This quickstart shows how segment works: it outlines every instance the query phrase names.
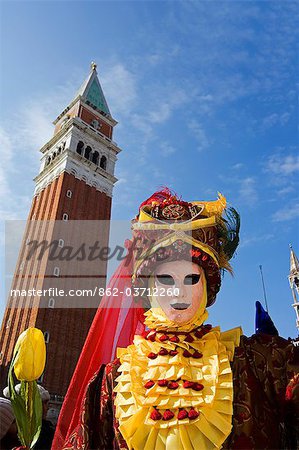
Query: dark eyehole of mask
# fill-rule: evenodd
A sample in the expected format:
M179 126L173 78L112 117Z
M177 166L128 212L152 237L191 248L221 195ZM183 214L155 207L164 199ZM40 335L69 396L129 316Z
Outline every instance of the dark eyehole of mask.
M167 274L159 274L161 275L156 275L157 280L158 278L159 283L166 285L175 285L175 282L172 276Z
M184 283L186 285L193 285L198 283L200 278L200 274L192 274L185 276Z

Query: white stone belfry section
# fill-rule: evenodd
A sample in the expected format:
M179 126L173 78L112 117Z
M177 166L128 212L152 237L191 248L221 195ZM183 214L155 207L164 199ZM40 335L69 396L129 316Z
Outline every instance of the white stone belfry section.
M299 262L297 257L291 245L290 246L290 273L288 277L290 285L292 291L293 299L294 302L292 306L293 306L295 311L296 317L296 326L299 332Z
M58 117L54 122L56 127L54 136L40 149L42 154L40 171L35 180L36 185L34 194L35 196L63 172L71 174L80 180L111 197L114 185L117 180L114 175L115 166L117 155L121 150L112 139L112 131L117 122L111 117L110 112L97 76L96 64L92 63L91 72L77 93L75 98L70 104ZM103 126L110 130L110 135L101 131ZM82 119L82 117L93 117L93 120Z

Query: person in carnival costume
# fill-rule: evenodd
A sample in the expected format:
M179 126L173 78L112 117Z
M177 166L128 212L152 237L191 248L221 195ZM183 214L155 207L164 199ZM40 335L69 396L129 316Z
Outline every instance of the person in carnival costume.
M238 212L226 206L226 200L221 194L215 202L184 202L166 188L142 202L137 216L132 222L133 239L126 244L128 254L112 278L109 287L119 292L118 297L107 296L103 298L84 346L61 412L52 450L96 449L173 450L252 449L287 449L296 448L298 436L298 385L296 375L298 360L298 351L290 342L278 336L260 332L249 338L242 336L241 328L224 331L205 323L208 317L207 307L214 303L221 284L222 270L232 271L229 262L238 246L240 222ZM116 351L118 357L111 363ZM132 292L132 296L122 294Z

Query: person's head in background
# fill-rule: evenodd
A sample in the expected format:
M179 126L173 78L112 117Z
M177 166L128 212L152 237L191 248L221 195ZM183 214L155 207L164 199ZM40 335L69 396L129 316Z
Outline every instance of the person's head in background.
M50 395L48 391L42 386L38 384L38 388L41 398L42 402L43 414L42 419L46 419L49 407ZM9 390L8 386L3 390L3 394L6 399L10 398ZM18 393L20 392L21 384L17 384L15 387L16 392Z
M18 438L16 421L14 415L11 403L8 399L0 397L0 448L3 450L10 450L14 447L20 445L20 442Z

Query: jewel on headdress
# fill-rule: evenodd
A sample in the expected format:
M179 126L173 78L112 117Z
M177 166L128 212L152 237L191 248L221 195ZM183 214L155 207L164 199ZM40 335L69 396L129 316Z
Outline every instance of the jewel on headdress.
M185 250L187 246L183 240L180 239L176 241L173 244L174 248L180 253L184 251Z

